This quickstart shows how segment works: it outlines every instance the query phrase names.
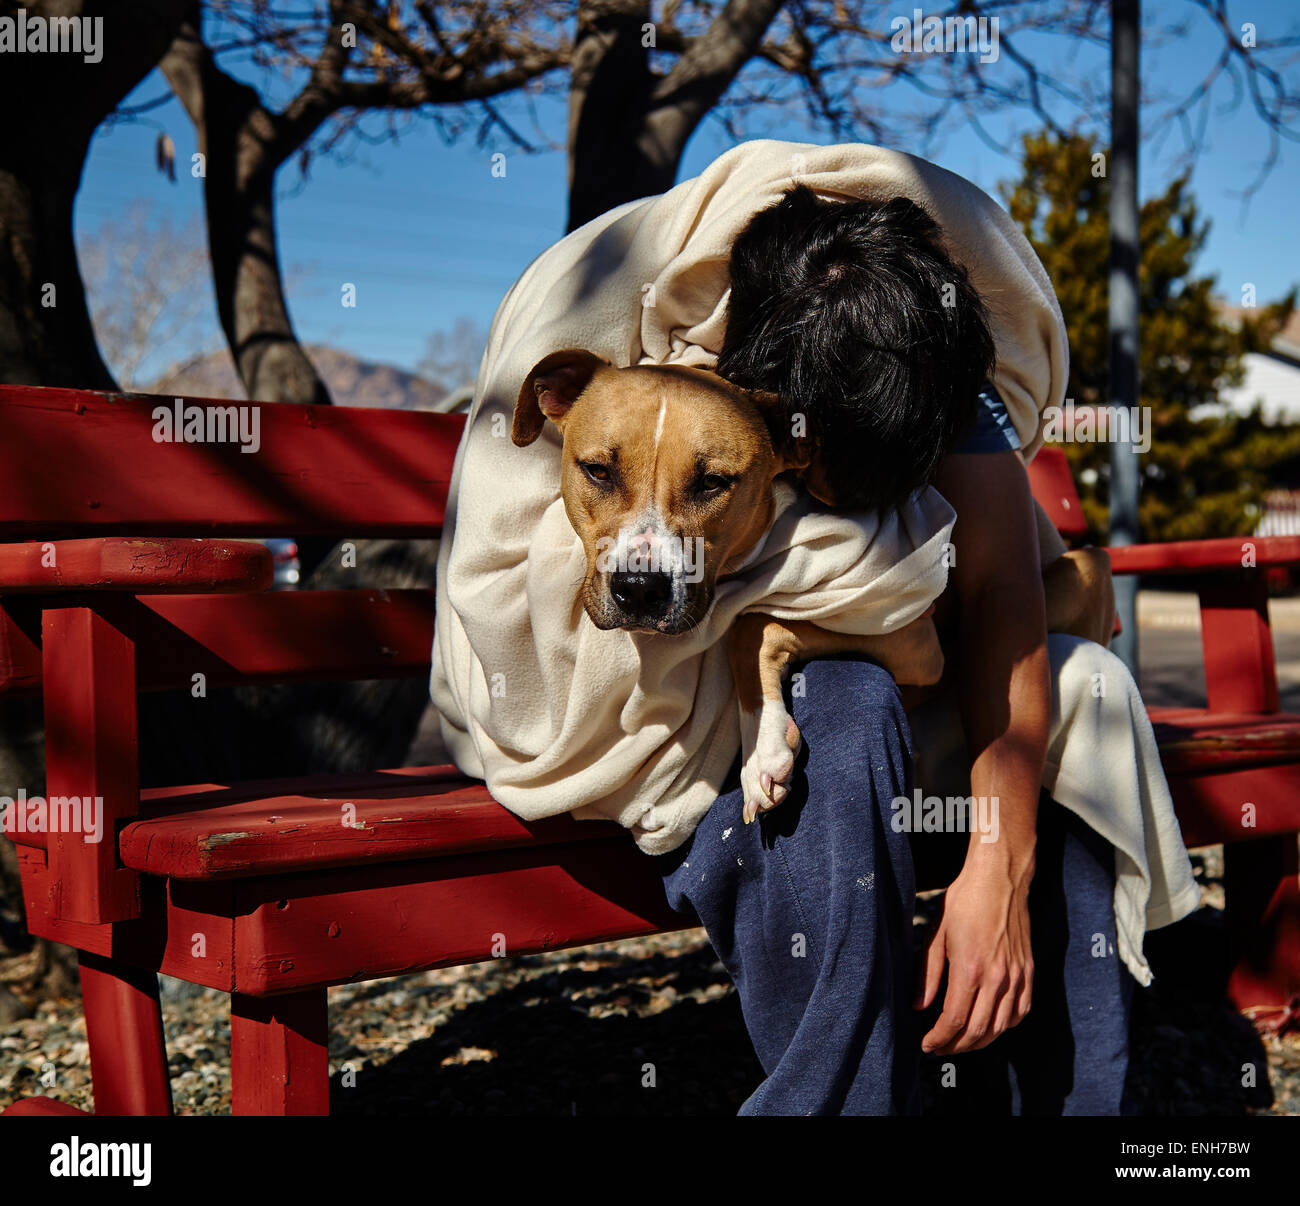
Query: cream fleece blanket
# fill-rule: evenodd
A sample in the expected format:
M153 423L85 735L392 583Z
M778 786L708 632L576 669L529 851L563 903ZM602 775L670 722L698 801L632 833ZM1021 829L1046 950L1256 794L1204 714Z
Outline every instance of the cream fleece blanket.
M986 302L998 353L995 381L1028 454L1041 444L1039 412L1063 400L1068 363L1064 323L1045 271L1009 215L970 182L913 156L860 144L827 147L762 140L744 143L719 157L703 174L657 197L620 206L563 239L533 261L502 302L493 322L452 480L437 577L437 619L431 688L446 746L462 772L485 779L496 800L527 820L560 813L617 819L649 854L665 852L685 841L715 798L739 749L738 713L723 637L736 615L750 609L859 634L889 631L917 617L946 585L941 553L955 515L933 489L890 517L819 513L783 488L776 522L740 572L719 585L714 606L697 630L674 637L596 630L578 600L585 558L559 498L561 440L552 426L528 449L509 441L513 403L527 374L543 356L561 347L585 347L620 366L673 363L712 366L722 342L731 244L750 218L798 181L830 198L913 198L942 225L948 245ZM1128 813L1127 828L1142 834L1138 803L1107 800L1102 806Z

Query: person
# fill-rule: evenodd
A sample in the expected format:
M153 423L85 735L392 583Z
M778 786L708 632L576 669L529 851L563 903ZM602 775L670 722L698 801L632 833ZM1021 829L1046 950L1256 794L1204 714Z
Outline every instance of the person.
M810 750L797 801L736 850L710 840L730 809L714 809L687 846L661 857L671 904L700 916L741 993L747 1023L769 1077L742 1112L887 1112L915 1106L914 1045L898 1041L909 1005L930 1006L948 967L943 1011L920 1044L938 1056L981 1050L1026 1020L1037 987L1036 1023L1006 1047L1010 1095L1025 1112L1117 1113L1123 1094L1132 978L1116 960L1092 957L1095 934L1114 953L1114 859L1104 842L1047 796L1039 803L1050 722L1050 667L1036 521L1018 436L992 383L994 342L965 270L942 250L938 225L911 201L826 201L799 186L751 221L732 249L726 335L716 371L738 384L779 394L791 415L806 414L815 451L805 482L828 506L889 508L931 480L956 509L954 570L937 612L949 665L956 664L973 797L998 800L999 841L972 830L963 867L945 893L942 919L930 939L920 991L912 995L908 978L912 876L908 843L893 835L888 805L913 798L912 748L899 692L874 664L809 665L794 714ZM801 925L825 926L837 957L797 964L779 949ZM826 860L864 867L873 892L854 892L858 879L822 875ZM843 983L856 980L870 988L846 1014Z
M559 813L618 819L655 860L671 908L698 917L734 982L764 1076L741 1114L878 1114L916 1111L918 1047L949 1060L996 1057L1008 1063L1007 1103L1022 1112L1116 1113L1122 1105L1131 978L1149 983L1141 936L1190 912L1199 899L1138 688L1120 661L1099 645L1045 630L1041 564L1060 543L1033 508L1023 462L1042 443L1040 412L1064 399L1066 341L1059 307L1033 250L1006 214L972 184L914 157L860 144L820 147L762 140L732 148L696 179L598 218L542 253L505 298L494 321L453 479L439 570L432 690L444 741L458 766L526 820ZM559 498L559 441L548 433L523 453L501 438L524 376L546 353L581 346L620 364L681 363L713 367L742 386L776 392L819 450L799 499L779 513L762 548L728 582L697 629L673 639L594 629L572 597L581 554ZM839 620L865 632L918 616L937 597L952 672L945 687L907 711L892 677L870 659L808 662L790 701L805 744L789 797L754 825L741 824L736 709L721 638L740 611ZM973 831L915 985L911 944L915 881L905 802L918 787L993 802L998 838ZM940 1016L916 1041L916 1010L942 1000ZM942 545L949 589L931 571ZM848 591L835 572L861 573Z

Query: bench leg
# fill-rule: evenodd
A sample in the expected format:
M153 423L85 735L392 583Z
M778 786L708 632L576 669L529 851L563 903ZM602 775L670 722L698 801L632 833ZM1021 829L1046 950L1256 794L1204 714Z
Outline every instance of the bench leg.
M1225 845L1224 849L1226 913L1230 950L1235 961L1228 985L1229 997L1239 1010L1284 1008L1300 991L1300 865L1296 834Z
M98 1115L123 1116L168 1116L173 1111L162 1022L157 974L86 952L79 952L80 975L88 1044L90 1052L95 1110Z
M281 996L257 998L237 993L231 995L232 1114L237 1115L279 1116L296 1115L326 1116L329 1111L329 1072L327 1042L327 989L321 988Z

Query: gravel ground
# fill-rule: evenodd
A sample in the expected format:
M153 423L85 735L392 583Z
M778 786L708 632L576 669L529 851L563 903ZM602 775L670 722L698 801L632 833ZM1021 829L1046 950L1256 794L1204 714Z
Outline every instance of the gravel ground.
M737 997L701 930L693 930L531 957L505 959L330 990L331 1110L338 1115L732 1115L762 1076L743 1027ZM1159 1115L1300 1114L1300 1035L1261 1040L1249 1023L1224 1003L1214 955L1222 940L1221 854L1215 847L1194 855L1208 904L1183 923L1147 937L1156 983L1136 996L1129 1091L1141 1113ZM37 1091L91 1109L88 1052L78 1002L40 1001L35 1014L0 1029L0 1106ZM164 1013L177 1113L220 1114L229 1112L229 1011L225 995L166 979ZM958 1113L938 1086L938 1061L926 1062L926 1110L938 1114ZM1256 1069L1256 1086L1243 1086L1243 1067Z

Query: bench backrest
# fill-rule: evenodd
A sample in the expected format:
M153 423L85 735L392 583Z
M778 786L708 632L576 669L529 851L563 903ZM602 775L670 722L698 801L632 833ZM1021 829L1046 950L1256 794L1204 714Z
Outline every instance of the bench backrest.
M0 544L108 536L431 538L439 536L463 416L417 412L167 398L0 385ZM147 691L185 686L194 672L203 672L212 686L261 681L350 680L427 673L432 639L433 598L428 590L379 591L361 589L191 596L145 595L134 606L138 685ZM41 685L40 619L47 595L7 595L0 584L0 693L34 693Z
M453 463L464 416L412 411L169 398L0 385L0 542L41 538L106 535L336 536L414 538L439 535ZM1080 537L1088 530L1064 451L1051 446L1041 449L1027 470L1034 494L1064 538ZM257 450L246 452L240 443L158 439L176 431L176 407L181 406L181 436L188 416L210 414L230 432L244 412L257 414Z
M464 417L423 412L134 396L58 389L0 386L0 541L111 535L437 537ZM258 439L255 452L233 439L205 442L173 438L177 405L183 407L180 436L196 414L219 435L230 436L232 423Z
M463 416L410 411L171 398L0 385L0 543L102 536L429 538L439 535ZM433 629L433 595L428 590L378 591L361 589L220 596L145 595L135 607L140 690L183 688L198 671L214 686L259 682L393 677L427 672ZM0 584L0 693L35 693L41 684L41 597L6 595ZM1063 452L1045 447L1029 468L1034 493L1068 541L1087 530Z

